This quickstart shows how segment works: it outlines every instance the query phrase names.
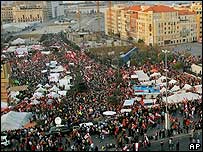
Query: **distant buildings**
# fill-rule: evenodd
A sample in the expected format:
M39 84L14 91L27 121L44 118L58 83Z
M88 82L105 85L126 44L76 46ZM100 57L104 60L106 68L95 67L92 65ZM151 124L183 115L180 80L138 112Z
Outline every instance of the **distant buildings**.
M140 39L144 41L147 45L153 45L157 44L161 46L184 43L190 42L197 41L201 34L202 29L201 22L201 8L199 3L197 9L195 3L190 6L192 7L181 9L174 7L163 5L144 6L138 5L133 6L119 5L115 5L110 9L112 10L106 9L105 14L105 33L108 35L115 35L120 36L121 39L132 39L136 41ZM198 10L198 17L196 12L192 10Z
M46 1L47 3L48 15L49 19L51 19L59 17L63 17L64 15L64 6L62 1Z
M48 14L47 9L45 5L38 4L34 5L15 5L15 2L13 5L9 5L3 6L1 8L1 20L4 24L7 23L16 22L14 23L25 22L33 22L38 21L43 22L47 20L48 18Z

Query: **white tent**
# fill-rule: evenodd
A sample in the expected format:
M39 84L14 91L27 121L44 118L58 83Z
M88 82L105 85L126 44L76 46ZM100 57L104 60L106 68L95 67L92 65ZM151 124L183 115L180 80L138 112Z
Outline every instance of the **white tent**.
M50 73L50 76L48 78L50 82L58 82L59 80L59 78L60 74L58 73Z
M169 84L175 84L177 81L173 79L169 81Z
M151 73L150 77L155 77L160 76L162 75L158 72L157 74L156 72L152 74Z
M44 96L43 93L39 92L35 92L33 95L34 98L38 99Z
M182 89L187 90L191 89L193 87L191 85L187 84L186 83Z
M162 93L166 92L166 88L164 87L159 91Z
M58 72L62 72L66 69L62 68L64 67L60 65L61 66L56 66L55 69L51 69L50 72L56 72L57 73Z
M124 105L123 103L123 107L126 106L130 106L134 104L134 100L132 99L130 100L125 100Z
M131 75L131 78L134 79L138 78L138 76L136 75Z
M40 101L39 101L35 99L33 101L32 100L30 104L33 105L40 104Z
M47 88L51 87L48 83L44 86Z
M59 95L66 96L67 91L58 91L58 93Z
M16 54L19 55L27 55L28 54L28 50L27 47L19 47L21 48L17 48L15 51Z
M22 112L17 112L11 111L9 112L8 113L3 115L2 117L1 115L1 131L12 130L23 128L24 125L29 122L30 117L31 119L32 113Z
M47 90L41 87L40 87L36 90L34 91L37 92L45 92Z
M44 86L42 84L38 84L37 87L38 88Z
M24 44L25 44L25 40L20 38L18 38L10 43L13 45Z
M121 113L127 112L131 112L133 110L131 109L121 109Z
M158 80L162 81L166 79L166 76L161 76Z
M48 71L46 70L42 70L41 73L46 73Z
M48 90L53 91L55 91L56 92L60 90L55 84L53 87Z
M145 71L142 70L137 70L139 71L135 71L136 75L138 76L138 80L141 81L149 81L149 78L147 74L143 72Z
M176 85L174 86L173 87L170 91L174 92L180 90L180 87Z
M116 112L114 111L105 111L104 113L103 111L103 115L111 116L116 114Z
M58 98L60 96L55 92L50 92L50 93L46 95L50 98Z
M167 98L167 102L170 103L176 103L181 102L187 99L189 101L195 99L200 99L200 97L202 97L197 94L189 92L185 92L181 93L177 93L172 95ZM163 101L166 102L166 97L163 97Z
M200 93L198 94L202 94L202 85L195 85L194 88L195 88L195 92Z

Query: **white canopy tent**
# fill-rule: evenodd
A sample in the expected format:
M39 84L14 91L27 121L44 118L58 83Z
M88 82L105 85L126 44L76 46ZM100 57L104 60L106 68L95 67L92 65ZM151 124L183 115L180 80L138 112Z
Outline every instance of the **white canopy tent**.
M193 87L191 85L187 84L186 83L182 89L187 90L191 89Z
M13 45L24 44L25 44L25 40L20 38L18 38L10 43Z
M158 80L162 81L165 80L166 80L166 76L161 76Z
M127 112L128 113L132 111L132 109L121 109L121 113L123 113Z
M159 91L162 93L166 92L166 88L164 87Z
M40 87L34 92L42 92L42 93L46 91L47 90L41 87Z
M55 91L56 92L60 90L55 84L53 87L48 90L53 91Z
M199 99L201 96L197 94L189 92L185 92L181 93L177 93L172 95L167 98L168 103L176 103L181 102L187 99L188 101L196 99ZM163 97L163 101L166 102L166 97Z
M200 93L198 94L202 94L202 85L195 85L194 88L195 88L195 92Z
M173 79L169 81L169 84L175 84L177 81Z
M138 78L138 76L136 75L131 75L131 78L134 79Z
M29 122L30 117L31 119L32 113L24 112L17 112L11 111L9 112L8 113L3 115L2 117L1 115L1 131L12 130L23 128L24 125Z
M152 74L151 73L150 77L156 77L161 76L160 72L156 73L156 72Z
M116 114L116 112L114 111L106 111L102 113L104 114L102 115L111 116Z
M173 87L170 91L174 92L180 90L180 87L176 85L174 86Z
M136 75L138 76L138 80L141 81L149 81L149 78L147 74L143 72L145 71L142 70L137 70L139 71L135 71Z
M128 100L125 100L123 106L123 107L126 106L130 106L134 104L134 100L132 99Z
M55 69L51 69L50 72L55 72L53 73L62 72L66 69L64 69L63 66L59 65L61 66L56 66Z

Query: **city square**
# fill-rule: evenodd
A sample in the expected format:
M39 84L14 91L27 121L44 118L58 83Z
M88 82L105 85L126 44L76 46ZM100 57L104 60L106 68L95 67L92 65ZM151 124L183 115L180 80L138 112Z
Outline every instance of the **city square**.
M48 1L34 2L16 1L10 3L1 4L3 12L1 27L2 32L1 53L1 141L2 151L193 151L202 151L202 63L201 24L202 2L191 2L179 4L167 4L131 3L95 1L84 1L64 3ZM24 9L33 11L24 13ZM13 12L13 17L9 16Z

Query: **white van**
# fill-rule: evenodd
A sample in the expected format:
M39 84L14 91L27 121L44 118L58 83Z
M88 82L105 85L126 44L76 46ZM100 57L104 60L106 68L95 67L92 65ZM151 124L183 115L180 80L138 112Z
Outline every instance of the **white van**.
M3 135L2 137L1 135L1 147L6 147L10 145L10 141L8 139L7 141L7 136Z

